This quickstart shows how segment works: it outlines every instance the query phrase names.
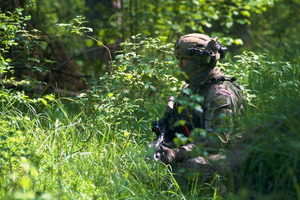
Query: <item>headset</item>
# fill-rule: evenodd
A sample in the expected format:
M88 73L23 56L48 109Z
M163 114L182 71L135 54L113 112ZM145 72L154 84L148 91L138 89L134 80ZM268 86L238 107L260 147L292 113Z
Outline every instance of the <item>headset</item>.
M219 43L217 40L218 39L212 39L207 45L205 49L204 49L199 46L187 49L187 55L191 56L196 57L199 65L203 65L211 67L214 67L217 61L224 58L226 54L227 48ZM219 53L219 58L217 58L217 53Z

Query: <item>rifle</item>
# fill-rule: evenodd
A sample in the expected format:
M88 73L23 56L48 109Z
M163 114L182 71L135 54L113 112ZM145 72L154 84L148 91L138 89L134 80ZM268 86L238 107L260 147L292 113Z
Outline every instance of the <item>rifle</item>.
M174 131L170 130L169 125L169 120L172 115L174 104L174 98L175 97L171 96L167 104L165 113L163 118L162 118L158 121L153 122L152 125L152 130L156 135L156 139L151 143L148 146L155 149L155 154L154 152L153 158L156 162L157 161L161 160L161 151L162 153L161 145L165 146L170 147L174 146L173 139L175 135Z

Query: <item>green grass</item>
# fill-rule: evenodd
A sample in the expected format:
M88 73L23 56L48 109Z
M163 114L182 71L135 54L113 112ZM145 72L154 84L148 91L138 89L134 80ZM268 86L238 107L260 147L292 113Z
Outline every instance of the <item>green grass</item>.
M162 163L150 163L145 161L146 150L145 145L151 138L140 132L127 132L125 127L114 125L101 119L90 119L81 112L77 114L69 114L64 105L59 101L55 101L49 103L42 113L37 114L35 109L27 104L20 110L3 108L1 114L2 129L1 138L1 199L171 199L185 199L184 195L176 185L171 174Z
M236 189L237 194L244 193L247 198L264 199L300 199L299 187L300 185L300 162L299 155L300 151L299 144L300 137L299 132L300 108L300 90L299 64L277 61L273 61L266 55L258 55L246 53L245 56L240 57L237 66L247 70L248 80L245 85L249 91L248 96L250 100L247 114L241 122L243 140L233 148L233 152L232 159L234 163L232 178Z
M33 99L13 91L1 90L0 125L0 199L193 199L223 199L216 188L219 182L218 176L213 182L202 185L193 185L185 191L175 180L171 172L162 163L145 161L147 143L154 139L150 129L151 122L161 117L165 101L169 94L178 92L178 87L170 76L158 77L155 83L144 70L155 70L150 73L158 75L162 73L160 67L153 69L151 64L147 65L141 59L138 64L142 69L132 67L128 70L127 64L115 71L113 75L104 75L87 94L75 99L65 99L49 95L42 98ZM252 196L257 199L300 199L299 162L299 136L298 131L300 107L299 90L299 72L298 65L278 61L272 62L266 57L249 53L241 56L237 62L225 65L230 72L239 75L239 82L243 85L248 103L248 110L237 131L242 132L243 140L233 150L232 158L235 162L232 173L228 179L231 184L228 199L248 199ZM136 76L129 76L133 70ZM171 69L164 69L170 74Z

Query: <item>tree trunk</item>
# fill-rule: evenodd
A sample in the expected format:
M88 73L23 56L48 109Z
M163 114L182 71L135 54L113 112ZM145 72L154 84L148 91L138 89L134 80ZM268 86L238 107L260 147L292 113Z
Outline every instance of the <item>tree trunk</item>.
M9 11L11 12L15 10L15 8L19 8L19 7L23 8L25 3L25 0L0 0L1 10L1 11L5 13L5 12Z

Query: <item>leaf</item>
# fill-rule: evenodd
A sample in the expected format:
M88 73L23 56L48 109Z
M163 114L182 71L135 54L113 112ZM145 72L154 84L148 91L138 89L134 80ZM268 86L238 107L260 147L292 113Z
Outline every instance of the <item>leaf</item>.
M203 112L203 110L201 106L200 105L196 105L195 108L196 111Z
M25 176L21 178L20 183L21 186L26 189L29 189L30 187L31 180L30 179L28 176Z
M47 95L43 98L50 100L50 101L54 101L55 100L55 96L52 94L48 94L50 95Z
M251 15L249 11L243 10L245 11L241 11L241 14L245 16L250 17Z
M115 56L115 59L118 60L123 58L125 56L123 54L119 54Z
M185 88L183 91L183 93L187 95L191 95L192 94L192 90L188 88Z
M243 45L243 40L241 39L236 39L232 41L234 42L233 43L237 45Z
M107 95L109 98L115 95L112 93L108 93Z
M226 22L225 26L228 28L231 28L233 26L233 22L229 21L231 22Z
M45 99L41 99L41 102L46 106L48 106L48 104L46 100Z
M68 24L60 23L56 25L59 26L63 26L61 27L69 26L72 24Z
M178 106L177 110L178 108L178 112L179 114L183 112L182 111L186 108L183 106Z

